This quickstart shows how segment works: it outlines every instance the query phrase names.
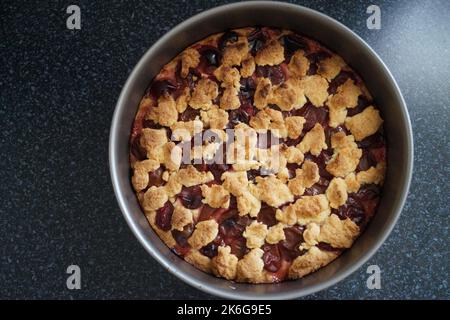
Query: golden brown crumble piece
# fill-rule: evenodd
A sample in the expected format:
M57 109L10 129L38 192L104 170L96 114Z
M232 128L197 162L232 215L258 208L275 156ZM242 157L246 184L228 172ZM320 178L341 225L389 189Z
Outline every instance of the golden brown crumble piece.
M171 220L172 225L172 229L175 230L183 231L183 228L187 225L193 223L193 216L194 218L193 210L186 208L178 201L176 201L174 205L174 209Z
M351 132L355 138L356 141L360 141L369 136L377 132L383 121L379 115L379 111L372 106L369 106L360 113L355 115L352 117L347 117L345 120L345 125Z
M318 182L320 178L319 171L317 164L311 161L307 160L303 164L301 169L296 169L296 176L288 182L288 186L290 190L294 195L298 196L303 194L306 188L313 186L317 182Z
M305 225L311 222L320 222L324 220L328 215L330 211L328 201L324 194L318 194L320 195L308 196L303 196L294 203L290 205L283 210L286 216L292 216L295 214L297 217L297 223L301 225Z
M234 87L227 87L223 92L221 97L220 100L220 108L226 110L231 110L238 109L240 106L240 102L238 94L239 94L239 90Z
M371 167L367 170L358 172L356 175L357 182L360 184L382 184L384 179L385 174L386 166L385 162L380 162L375 166L377 167Z
M242 61L242 66L240 70L240 73L243 78L251 77L255 71L255 67L256 67L254 59L251 55Z
M270 227L268 230L266 238L266 242L270 244L275 244L281 241L286 239L285 235L284 230L285 225L282 223L278 223L275 225Z
M300 50L299 50L295 52L295 53L291 58L291 59L288 65L288 71L290 76L293 77L301 78L305 76L306 76L310 66L309 60L305 57L304 51Z
M194 89L191 97L189 101L190 106L195 109L199 109L208 110L212 105L212 100L218 96L218 87L217 83L211 80L201 78L197 83Z
M359 188L360 188L360 184L357 180L355 173L352 172L345 177L345 180L347 188L348 193L353 193L358 192Z
M230 193L221 185L213 185L210 187L206 185L202 185L201 188L204 199L201 201L214 208L228 208L230 203Z
M297 223L297 215L295 211L296 210L283 210L277 209L276 212L276 219L282 223L286 224L287 225L293 225Z
M228 246L219 246L218 249L218 254L212 260L212 270L215 275L223 277L228 280L232 280L236 277L236 273L238 261L238 259L235 255L231 254L231 248Z
M320 75L330 81L333 79L340 73L341 69L345 67L345 63L342 59L342 58L336 55L333 55L332 57L324 59L325 60L320 61L317 72Z
M221 86L224 87L232 87L239 88L240 86L240 75L239 70L233 67L222 65L214 71L214 76L221 82L222 82Z
M287 162L288 163L295 163L299 164L303 162L304 158L304 154L297 148L293 146L288 146L290 147L282 148L281 151Z
M333 252L323 251L318 248L314 246L309 249L307 253L303 255L296 258L290 267L288 277L291 279L296 279L301 278L306 275L318 269L323 266L327 265L337 257L337 253Z
M172 139L175 141L190 141L193 136L198 133L202 132L203 128L203 122L199 120L194 120L190 121L179 121L175 123L170 127L172 132Z
M207 273L211 273L211 259L208 257L204 255L197 250L190 250L185 257L185 261L193 265L197 268Z
M301 142L297 146L301 152L305 154L305 153L310 152L312 155L317 156L321 153L322 150L326 150L328 148L325 139L325 133L323 127L318 123L317 122L313 128L310 131L306 133Z
M283 138L287 137L287 131L282 113L280 111L269 108L265 108L257 113L257 114L250 119L250 126L257 130L271 130L272 134L279 137Z
M272 39L267 45L257 52L255 59L256 64L261 66L267 65L271 66L281 64L284 60L284 48L278 40Z
M165 186L166 192L169 198L174 196L181 192L182 188L182 184L178 181L178 175L175 171L174 173L170 173L166 183Z
M175 171L179 169L181 163L182 157L182 149L173 142L169 142L164 145L163 150L164 158L162 162L166 168L170 171Z
M201 117L204 124L209 126L212 129L225 129L228 123L229 115L227 114L229 113L224 110L220 109L216 106L212 106L212 108L207 111L201 111Z
M135 162L133 166L134 170L132 178L132 184L136 192L138 192L146 188L148 184L149 180L148 172L154 171L158 169L160 165L158 161L150 159L145 159L147 160L139 161Z
M339 132L332 135L331 140L332 148L334 149L334 153L331 159L326 166L326 170L332 174L337 177L345 177L349 174L353 172L356 168L362 155L362 150L358 148L356 144L352 135L347 135L343 132Z
M272 88L271 82L269 79L265 78L258 78L257 80L257 84L256 89L254 95L254 106L259 109L262 109L266 107L268 103L270 96Z
M246 190L244 191L243 191L241 195L237 197L237 205L240 217L241 216L243 216L247 214L251 217L256 217L258 214L261 208L261 201L255 197L252 193Z
M214 220L208 220L199 222L195 225L195 229L188 241L192 248L196 249L200 249L211 242L215 239L218 233L218 223Z
M271 94L268 99L269 103L277 105L281 110L285 111L289 111L293 109L298 109L302 107L306 102L304 91L301 85L301 81L295 78L291 78L273 89Z
M168 201L168 197L166 191L164 187L160 187L152 186L145 192L143 202L143 206L145 211L147 212L151 211L156 210L163 207L166 202Z
M177 176L178 174L178 181L183 185L187 187L193 186L195 185L207 183L215 179L211 172L201 172L197 170L194 166L190 165L187 166L187 167L179 170Z
M347 79L345 83L337 88L335 95L330 95L326 103L329 109L329 125L332 127L336 127L344 122L347 114L347 108L353 108L357 106L358 102L358 98L362 93L362 92L359 86L355 85L353 79Z
M163 126L170 126L177 121L178 116L178 112L176 108L176 104L172 96L168 95L163 95L158 99L158 103L157 107L150 108L148 115L147 113L146 119L152 120L156 123L160 124Z
M319 236L319 242L323 242L328 243L335 248L350 248L355 238L359 235L360 229L351 219L347 218L344 220L340 220L338 216L333 214L327 218L321 228Z
M319 243L318 242L317 240L320 233L320 227L318 224L314 223L309 223L307 226L307 227L303 233L303 237L307 246L313 246Z
M143 128L141 134L140 141L140 145L146 150L147 154L147 158L154 160L159 161L163 160L163 147L167 141L167 135L165 129L159 129Z
M340 206L346 203L348 197L347 190L347 186L345 180L341 178L333 178L329 184L329 185L326 191L326 195L330 203L330 207L336 209Z
M179 114L185 111L188 105L188 102L190 98L190 90L187 86L176 100L176 108Z
M224 172L221 177L221 178L224 182L223 181L223 186L232 194L237 197L242 195L244 191L246 191L248 185L248 181L247 174L245 171L227 171L229 172Z
M225 47L223 56L222 60L222 64L226 66L239 66L241 63L248 55L249 50L247 38L245 37L240 37L238 41L234 43L230 44Z
M328 99L328 83L325 79L318 75L313 75L304 77L301 81L301 87L303 88L305 96L309 99L314 106L319 107L323 106L324 102Z
M304 123L306 122L305 118L300 116L293 116L289 117L285 117L285 123L288 133L288 137L292 139L295 139L299 137L302 132Z
M265 202L269 205L274 207L278 207L285 203L293 201L293 196L286 184L285 184L274 176L269 176L264 178L262 177L256 177L257 189L257 196L260 200Z
M243 233L243 237L247 239L246 244L247 247L251 249L260 247L264 244L265 238L267 234L267 225L264 224L256 221L253 221L250 225L246 227L245 231Z
M253 249L242 258L238 261L237 270L237 281L247 281L253 283L258 283L262 281L263 272L264 264L262 258L264 252L259 248Z
M181 77L186 78L189 72L189 68L194 68L198 66L200 59L200 55L199 53L196 49L191 48L185 49L181 55Z

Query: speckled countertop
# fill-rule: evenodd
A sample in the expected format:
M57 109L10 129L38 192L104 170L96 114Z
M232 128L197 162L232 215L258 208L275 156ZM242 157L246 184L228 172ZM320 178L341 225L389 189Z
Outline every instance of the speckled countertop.
M79 32L66 30L66 8L71 2L10 3L3 1L0 5L1 23L0 36L0 254L0 298L213 298L190 287L168 273L145 252L126 225L115 199L110 181L107 156L109 127L116 100L130 71L147 49L169 29L198 12L222 3L222 1L173 1L169 2L141 1L77 1L82 13L82 28ZM450 3L446 1L378 1L298 1L298 3L321 11L342 22L366 40L384 60L398 82L406 100L414 129L415 147L414 177L407 202L400 219L389 239L366 265L342 282L309 298L382 298L450 298L448 283L450 267L449 241L450 115ZM71 291L66 288L66 267L73 263L82 268L82 290ZM366 267L372 264L380 265L382 273L382 290L368 290L366 286ZM381 6L382 30L367 30L366 25L366 8L372 3Z

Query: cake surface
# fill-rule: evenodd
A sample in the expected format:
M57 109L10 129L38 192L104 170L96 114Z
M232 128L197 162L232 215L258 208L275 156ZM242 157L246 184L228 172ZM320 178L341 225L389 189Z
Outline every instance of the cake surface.
M202 271L233 281L256 283L268 283L300 278L328 264L350 247L376 212L386 169L386 149L381 116L362 80L343 59L314 40L287 30L259 27L231 30L210 36L188 47L166 65L151 82L141 102L131 131L130 150L131 182L143 211L152 228L173 252Z

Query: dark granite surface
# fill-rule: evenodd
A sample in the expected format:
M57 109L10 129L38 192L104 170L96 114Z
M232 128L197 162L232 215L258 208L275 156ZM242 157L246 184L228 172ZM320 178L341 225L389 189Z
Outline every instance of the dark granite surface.
M213 298L190 287L166 272L138 243L127 226L116 203L110 182L107 158L109 127L116 100L129 73L144 52L169 29L190 16L207 8L219 5L222 1L177 1L165 2L143 1L85 1L33 2L1 1L0 74L0 298ZM297 1L307 6L319 10L344 23L367 41L388 65L402 90L411 116L415 141L415 165L413 181L407 203L400 219L389 239L365 266L337 285L307 298L381 298L450 298L448 279L450 268L448 227L449 223L450 131L450 1ZM71 264L80 265L82 272L82 289L77 291L66 290L66 267ZM68 31L65 25L67 5L79 4L82 14L82 30ZM372 3L380 5L382 12L382 30L367 30L365 9ZM371 264L378 264L382 271L382 290L368 290L366 286L366 267Z

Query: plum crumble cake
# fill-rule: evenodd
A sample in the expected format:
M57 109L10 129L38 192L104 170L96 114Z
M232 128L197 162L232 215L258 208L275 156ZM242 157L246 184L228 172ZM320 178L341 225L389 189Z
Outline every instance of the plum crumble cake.
M361 79L342 58L313 40L290 31L264 27L232 30L210 36L188 47L164 67L153 80L141 101L131 133L130 148L131 181L139 202L152 228L172 251L197 268L220 277L240 282L267 283L300 278L330 263L355 241L376 211L386 168L386 150L380 113Z

